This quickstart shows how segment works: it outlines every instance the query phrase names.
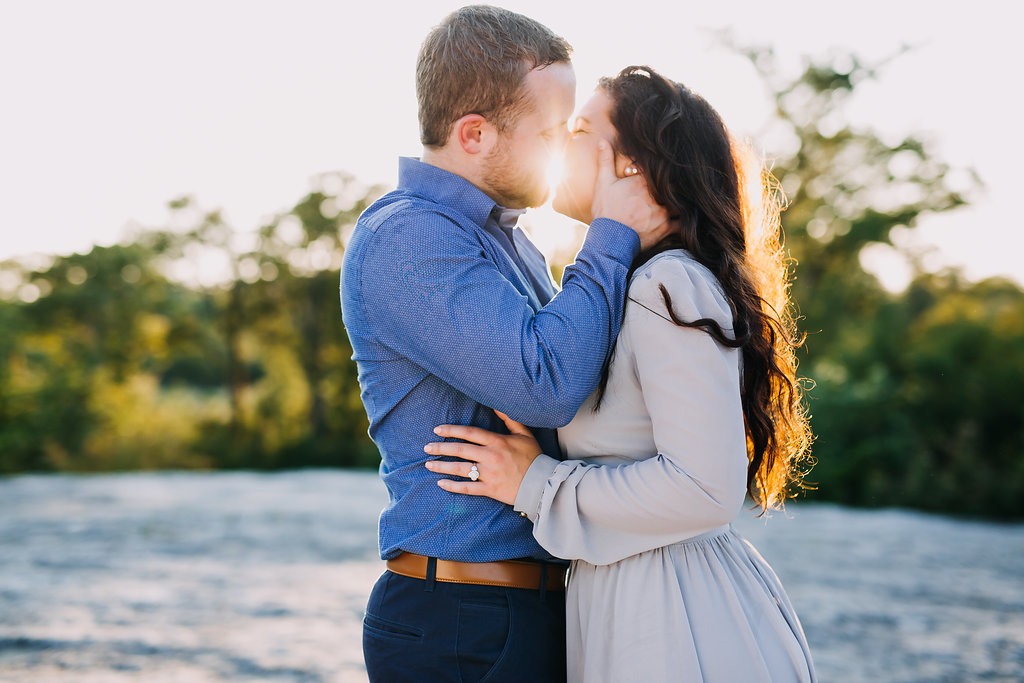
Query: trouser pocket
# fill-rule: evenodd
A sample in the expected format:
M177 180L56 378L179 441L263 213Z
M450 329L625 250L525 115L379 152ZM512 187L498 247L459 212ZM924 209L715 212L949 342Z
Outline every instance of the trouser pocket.
M418 642L423 639L423 630L380 617L367 612L363 620L363 626L364 634L369 634L374 637L395 639L405 641Z
M464 599L459 605L459 619L456 644L456 649L461 680L465 683L485 681L490 673L497 667L506 651L509 639L510 616L507 596L496 595L483 601L478 598Z

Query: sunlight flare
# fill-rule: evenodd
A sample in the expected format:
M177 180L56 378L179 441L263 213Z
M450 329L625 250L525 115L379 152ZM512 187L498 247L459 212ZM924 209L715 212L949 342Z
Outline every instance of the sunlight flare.
M552 199L558 186L561 181L565 171L564 161L561 155L555 155L546 168L546 175L549 189L548 196L548 203Z

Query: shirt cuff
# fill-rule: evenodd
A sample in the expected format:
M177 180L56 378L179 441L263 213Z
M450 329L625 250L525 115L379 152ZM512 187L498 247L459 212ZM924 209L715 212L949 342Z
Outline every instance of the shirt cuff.
M615 259L628 266L632 264L633 259L640 252L640 241L636 232L626 225L612 219L598 217L591 223L585 237L584 246L593 249L602 254Z
M520 485L514 504L514 510L533 521L537 519L544 491L549 480L560 461L541 453L532 463L528 469Z

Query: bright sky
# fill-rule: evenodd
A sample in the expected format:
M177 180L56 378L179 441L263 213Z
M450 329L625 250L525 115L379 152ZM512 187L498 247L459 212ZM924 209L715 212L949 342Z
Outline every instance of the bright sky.
M287 209L308 190L310 176L341 169L366 182L394 183L397 155L419 155L413 76L416 51L429 28L461 4L437 1L352 3L339 0L139 2L135 0L41 1L2 4L0 18L0 259L32 252L69 253L120 240L129 221L155 226L166 222L166 201L190 193L208 208L221 207L237 229L254 229L265 216ZM852 50L868 61L888 56L907 43L919 48L896 62L852 104L851 118L894 138L912 131L937 139L942 156L955 165L975 167L988 187L975 206L923 222L911 241L918 248L935 247L930 265L961 264L972 279L1004 273L1024 284L1024 262L1015 248L1022 225L1016 207L1024 149L1019 132L1019 16L1012 3L977 0L968 7L880 0L838 3L815 0L575 3L529 0L503 4L545 23L573 43L581 105L597 78L634 63L649 64L706 96L735 131L754 135L770 115L766 94L749 64L720 46L714 32L728 28L739 43L772 45L782 61L796 73L802 56ZM881 259L887 281L900 284L899 260Z

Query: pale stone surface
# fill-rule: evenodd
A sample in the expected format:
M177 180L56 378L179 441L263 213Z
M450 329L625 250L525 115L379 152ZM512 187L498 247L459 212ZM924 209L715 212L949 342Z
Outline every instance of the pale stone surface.
M0 479L0 681L76 683L259 681L365 681L360 650L360 619L367 592L384 565L376 558L376 517L387 497L375 473L312 470L272 474L238 473L155 473L91 476L34 476ZM898 510L869 511L804 503L764 520L746 514L736 525L778 572L804 624L821 680L849 682L1016 681L1024 679L1024 526L965 521Z

